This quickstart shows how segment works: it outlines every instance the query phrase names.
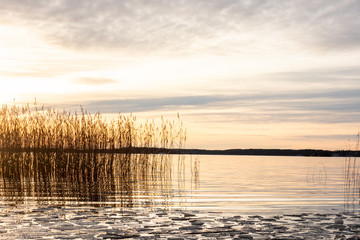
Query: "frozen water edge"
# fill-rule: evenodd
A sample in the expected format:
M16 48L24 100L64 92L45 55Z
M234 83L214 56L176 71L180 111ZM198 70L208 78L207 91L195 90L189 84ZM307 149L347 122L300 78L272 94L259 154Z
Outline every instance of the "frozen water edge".
M249 215L237 215L226 213L189 210L143 209L130 209L107 207L55 206L19 205L9 206L0 206L0 239L174 239L299 239L360 239L360 213L354 213L323 214L309 213L271 216Z

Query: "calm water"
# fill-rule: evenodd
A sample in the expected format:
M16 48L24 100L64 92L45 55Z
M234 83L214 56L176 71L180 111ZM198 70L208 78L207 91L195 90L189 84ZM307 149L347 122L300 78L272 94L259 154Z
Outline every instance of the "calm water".
M285 213L345 211L358 208L359 198L355 199L351 198L350 193L344 193L344 158L289 157L257 156L201 156L197 159L201 162L199 178L200 178L199 188L188 196L193 197L188 200L189 204L197 208L204 208L225 211L234 211L246 213Z
M359 211L359 193L353 194L352 190L344 190L344 158L286 157L252 156L191 156L100 154L36 153L0 153L0 202L15 204L51 204L64 205L68 204L105 205L128 207L151 207L179 208L236 212L244 214L279 214L286 213Z

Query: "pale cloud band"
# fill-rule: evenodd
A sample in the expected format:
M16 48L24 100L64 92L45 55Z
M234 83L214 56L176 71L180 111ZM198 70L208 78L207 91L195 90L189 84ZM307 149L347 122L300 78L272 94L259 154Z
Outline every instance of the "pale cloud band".
M105 78L86 77L81 77L83 78L78 78L73 80L74 83L88 85L104 85L117 83L119 82L113 79Z

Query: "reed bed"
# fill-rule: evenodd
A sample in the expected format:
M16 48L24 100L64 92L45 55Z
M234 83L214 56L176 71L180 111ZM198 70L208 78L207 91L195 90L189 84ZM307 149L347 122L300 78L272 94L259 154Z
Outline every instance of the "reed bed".
M111 150L129 148L182 148L186 140L186 131L178 113L177 120L171 121L161 118L161 123L157 126L154 120L148 120L142 123L138 123L136 117L132 115L126 116L119 114L117 118L108 121L99 113L91 114L82 108L80 112L76 112L72 113L65 110L61 111L54 109L27 105L15 106L2 105L0 112L0 149L59 149L82 150Z

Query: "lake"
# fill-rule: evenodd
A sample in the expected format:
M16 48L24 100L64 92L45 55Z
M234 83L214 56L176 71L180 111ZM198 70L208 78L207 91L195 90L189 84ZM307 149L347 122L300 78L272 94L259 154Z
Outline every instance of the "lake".
M115 206L135 208L150 208L183 209L229 212L243 214L279 214L311 212L320 213L351 211L359 211L359 195L355 188L344 187L344 171L345 159L336 157L235 156L222 156L200 155L195 156L120 154L49 153L1 153L0 186L0 201L5 204L34 204Z

